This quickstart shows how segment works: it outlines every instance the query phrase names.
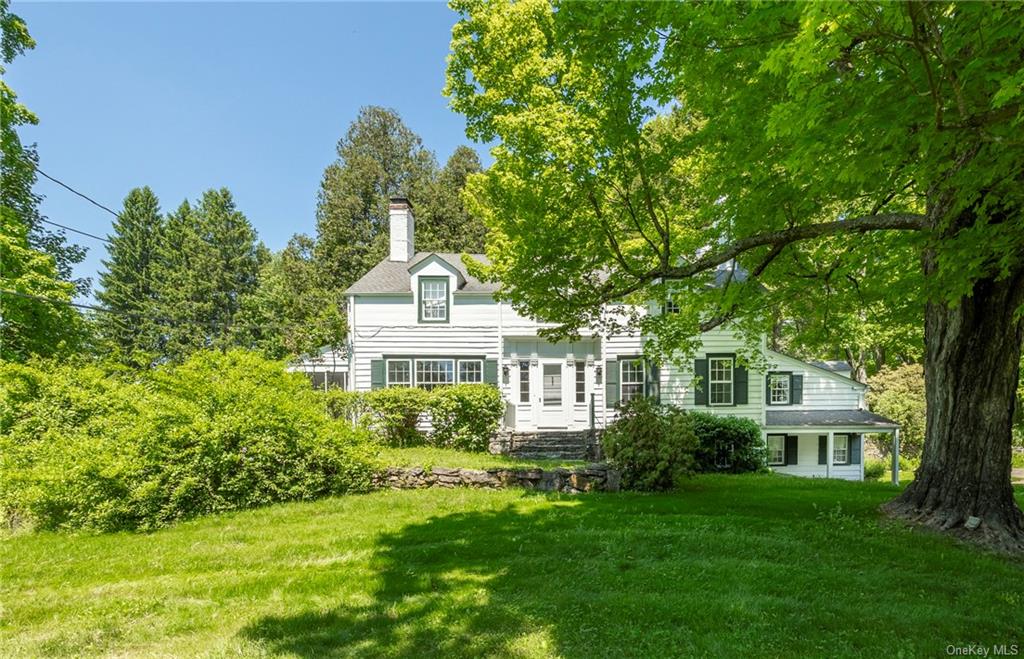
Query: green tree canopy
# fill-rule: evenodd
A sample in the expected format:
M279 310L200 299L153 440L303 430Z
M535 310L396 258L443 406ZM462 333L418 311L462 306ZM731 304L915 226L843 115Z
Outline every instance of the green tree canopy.
M555 333L570 334L583 327L611 328L624 320L604 313L602 304L621 299L655 306L671 295L682 313L625 318L652 336L651 354L676 359L694 350L697 333L729 321L754 343L770 328L774 310L797 308L819 327L835 326L820 321L893 309L893 323L915 315L924 327L929 436L916 482L889 508L892 514L1005 547L1024 548L1024 525L1009 482L1010 428L1024 328L1024 150L1020 139L1024 90L1024 14L1011 4L741 3L569 3L456 0L452 5L463 16L454 29L446 92L475 140L496 141L494 166L468 183L471 207L489 226L488 251L504 296L525 313L561 324ZM848 306L849 293L830 295L837 282L877 304Z

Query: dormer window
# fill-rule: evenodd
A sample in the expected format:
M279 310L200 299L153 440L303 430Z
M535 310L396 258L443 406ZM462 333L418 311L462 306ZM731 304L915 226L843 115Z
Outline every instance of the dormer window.
M448 322L449 316L449 277L434 277L420 276L419 281L419 321L426 323L441 323Z

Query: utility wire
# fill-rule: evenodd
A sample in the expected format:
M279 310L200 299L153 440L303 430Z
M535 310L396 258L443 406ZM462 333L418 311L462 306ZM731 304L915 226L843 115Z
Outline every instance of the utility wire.
M107 243L112 245L112 241L106 238L57 223L46 219L40 218L40 221L63 229Z
M56 178L49 175L37 167L35 171L51 181L57 184L78 196L86 200L95 206L109 213L115 217L121 219L119 214L108 207L96 201L87 195L75 189Z

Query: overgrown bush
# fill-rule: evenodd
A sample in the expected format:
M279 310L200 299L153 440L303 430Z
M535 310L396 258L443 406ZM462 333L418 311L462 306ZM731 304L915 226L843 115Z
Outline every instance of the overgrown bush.
M386 445L400 447L422 444L426 440L423 434L416 426L422 414L427 411L430 392L419 388L401 387L391 387L373 390L364 394L366 409L363 419L370 431Z
M369 410L365 392L353 391L348 391L332 387L321 393L328 413L335 419L346 421L354 425L358 424L363 417Z
M622 406L618 418L604 431L602 443L607 460L622 471L623 486L629 489L656 491L672 489L695 473L697 440L688 414L679 408L671 406L660 406L646 398L636 398Z
M869 481L882 479L890 469L891 461L887 461L874 459L867 459L864 464L864 479Z
M286 373L282 366L241 350L225 353L198 353L181 365L139 374L101 365L0 365L0 510L9 523L24 522L43 529L85 528L95 530L150 529L202 514L368 489L374 466L362 432L331 418L303 375Z
M919 458L923 449L925 434L926 400L923 368L920 364L911 364L882 370L868 380L870 387L865 397L872 411L896 421L900 427L900 450L902 455L912 459ZM889 457L892 449L892 441L889 435L873 434L869 439L884 459Z
M704 412L688 412L689 421L698 440L696 455L696 469L700 472L720 472L739 473L763 471L766 467L765 452L761 432L757 423L749 419L729 416L720 416Z
M505 402L498 387L487 384L461 384L453 386L441 387L431 392L429 404L433 429L428 441L431 445L462 450L477 451L486 451L490 437L498 428L505 411Z

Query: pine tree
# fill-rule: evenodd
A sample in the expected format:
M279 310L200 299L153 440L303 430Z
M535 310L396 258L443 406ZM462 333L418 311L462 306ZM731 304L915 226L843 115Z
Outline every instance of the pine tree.
M483 170L479 158L473 149L460 144L429 186L427 198L418 210L417 217L417 248L423 251L479 253L483 251L486 228L480 219L472 216L465 207L462 200L462 192L468 177Z
M100 275L101 290L96 294L99 300L111 313L101 314L98 319L102 336L113 343L127 360L139 352L149 354L155 350L157 332L150 317L154 299L154 267L163 223L157 197L149 187L134 188L126 197L115 225L108 249L108 259L102 262L105 269Z

